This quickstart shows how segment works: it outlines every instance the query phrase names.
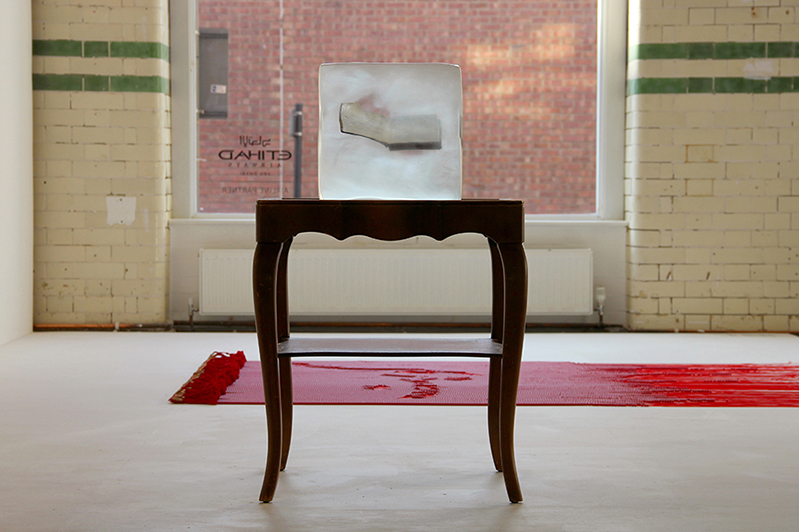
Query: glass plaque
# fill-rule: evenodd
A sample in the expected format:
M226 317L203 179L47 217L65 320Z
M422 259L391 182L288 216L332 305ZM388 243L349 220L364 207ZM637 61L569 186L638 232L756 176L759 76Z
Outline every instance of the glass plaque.
M458 65L431 63L333 63L321 65L319 75L319 191L321 199L420 199L461 200L462 170L462 126L463 106L461 72Z

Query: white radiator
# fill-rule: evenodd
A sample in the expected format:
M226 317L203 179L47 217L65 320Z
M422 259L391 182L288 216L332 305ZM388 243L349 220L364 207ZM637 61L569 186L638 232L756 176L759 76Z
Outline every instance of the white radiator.
M352 316L375 315L402 316L459 316L489 315L491 307L490 255L487 249L405 250L390 249L322 250L293 249L289 256L289 308L292 316ZM526 250L528 262L528 315L587 315L593 313L592 253L590 249ZM253 313L252 290L252 250L200 250L200 313L206 315L247 315Z

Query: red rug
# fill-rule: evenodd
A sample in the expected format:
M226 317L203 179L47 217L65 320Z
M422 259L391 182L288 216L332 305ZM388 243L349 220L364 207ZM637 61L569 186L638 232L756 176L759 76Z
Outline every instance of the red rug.
M799 365L674 365L586 364L563 362L523 362L519 385L518 406L582 405L587 406L692 406L715 407L799 407ZM324 362L295 360L293 364L294 404L484 405L487 400L488 361L482 361L389 361L373 360ZM209 404L264 404L259 361L247 361L241 368L239 376L217 400L210 400Z

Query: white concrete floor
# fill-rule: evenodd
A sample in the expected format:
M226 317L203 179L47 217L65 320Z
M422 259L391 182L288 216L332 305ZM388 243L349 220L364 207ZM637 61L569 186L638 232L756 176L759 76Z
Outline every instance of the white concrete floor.
M799 409L519 407L517 417L517 461L525 502L508 504L501 476L492 470L483 407L296 406L295 433L288 469L282 474L273 504L257 502L264 466L265 428L263 407L172 405L167 399L212 351L244 350L249 359L257 358L255 336L243 333L121 333L37 333L0 347L0 531L231 531L236 530L307 531L648 531L781 531L799 528ZM789 335L555 333L526 336L525 359L603 362L799 362L799 338Z

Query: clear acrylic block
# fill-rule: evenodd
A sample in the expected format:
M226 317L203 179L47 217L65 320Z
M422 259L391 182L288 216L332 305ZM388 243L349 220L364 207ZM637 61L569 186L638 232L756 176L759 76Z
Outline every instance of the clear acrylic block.
M318 151L319 191L321 199L415 199L460 200L462 191L462 128L463 106L461 71L458 65L434 63L333 63L321 65L319 73L319 142Z

